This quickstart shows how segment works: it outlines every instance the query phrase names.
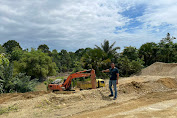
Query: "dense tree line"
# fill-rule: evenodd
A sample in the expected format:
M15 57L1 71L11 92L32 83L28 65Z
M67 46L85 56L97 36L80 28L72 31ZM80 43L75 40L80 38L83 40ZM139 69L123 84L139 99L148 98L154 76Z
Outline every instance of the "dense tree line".
M120 47L115 47L116 41L111 45L107 39L100 45L102 46L95 45L95 48L85 48L79 49L74 52L69 52L63 49L59 53L56 49L50 51L49 47L45 44L41 45L36 49L27 49L23 50L18 42L14 40L10 40L0 46L0 92L11 92L15 91L20 92L24 92L33 90L36 81L43 81L49 76L54 76L58 73L65 72L76 72L85 69L92 69L92 68L96 70L97 77L106 78L109 76L104 73L101 73L101 70L108 68L111 62L114 62L119 69L121 76L129 76L138 72L144 67L148 66L155 62L167 62L165 63L177 62L177 43L173 43L173 40L177 38L171 37L169 32L166 37L162 39L159 43L149 42L144 44L138 49L134 47L129 46L124 48L122 52L118 53L118 49L120 52Z
M168 35L164 38L158 43L157 44L153 42L147 43L142 45L139 50L139 54L138 54L140 58L143 58L144 62L144 66L146 66L150 65L155 62L159 62L172 63L174 62L175 64L177 61L177 43L173 43L173 40L177 39L175 37L171 37L169 33L166 34Z

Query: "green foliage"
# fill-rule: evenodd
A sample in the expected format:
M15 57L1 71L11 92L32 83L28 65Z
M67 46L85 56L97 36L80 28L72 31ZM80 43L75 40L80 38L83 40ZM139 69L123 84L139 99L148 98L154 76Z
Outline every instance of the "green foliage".
M138 58L137 60L133 60L131 63L131 74L130 75L141 71L141 70L144 66L143 67L144 61L143 60Z
M136 60L138 57L138 50L134 47L128 46L130 47L125 47L123 51L123 56L125 56L130 60Z
M19 47L15 47L12 52L11 54L10 61L16 61L14 60L19 61L22 56L24 51L22 51Z
M20 49L22 49L19 43L14 40L11 40L7 41L7 42L3 44L3 46L6 50L7 53L11 53L13 50L13 48L18 47Z
M117 53L116 50L120 49L120 47L114 47L115 44L116 42L113 43L113 44L110 45L108 40L104 40L104 43L103 44L101 44L101 47L99 47L99 46L95 45L99 49L103 50L106 53L108 58L114 58L116 55ZM114 47L114 48L113 47Z
M41 45L38 47L38 50L40 50L44 53L49 53L50 51L49 52L49 47L45 44Z
M121 53L119 58L118 61L118 66L120 73L121 76L129 76L140 71L144 66L143 67L144 62L142 57L140 60L138 53L139 54L137 49L134 47L128 46L130 47L125 47L123 51L123 53Z
M4 107L0 109L0 115L11 112L14 112L18 110L18 107L15 105L11 105L13 106L9 106L4 108Z
M16 75L16 73L18 73L23 72L21 73L26 73L27 75L32 77L32 79L37 78L41 81L46 80L44 79L48 76L51 76L56 74L56 65L53 61L52 63L52 58L47 55L47 54L42 52L39 50L35 51L37 50L32 49L31 52L25 52L22 57L21 57L19 61L15 61L14 64L15 70L14 70Z
M50 79L46 79L44 82L44 84L46 85L47 91L48 89L48 85L50 84L55 80L48 78Z
M90 48L84 48L86 49L81 48L83 49L78 49L75 53L75 55L79 58L80 58L86 53L92 49Z
M0 66L8 65L9 64L9 60L7 58L6 59L4 55L6 54L0 54Z
M119 58L118 61L118 63L119 61L118 66L120 73L121 76L130 76L130 75L138 72L143 68L143 64L144 64L143 60L138 58L137 60L132 60L128 59L128 58L126 55L125 57Z
M144 59L145 64L143 65L148 66L155 62L164 62L168 63L177 62L176 53L177 55L177 46L176 42L174 45L173 40L177 38L173 37L170 37L170 35L171 34L167 33L167 36L160 41L161 42L157 44L152 42L151 43L147 43L142 45L139 50L139 57Z
M0 67L0 79L2 80L1 87L1 91L2 93L6 93L13 92L14 87L13 82L13 69L11 64L9 65L6 64Z
M173 40L176 39L176 38L172 36L171 38L170 33L167 33L166 37L161 40L160 43L164 44L171 43L172 43Z
M107 54L103 51L100 49L96 48L94 49L93 49L87 52L81 59L82 63L83 63L83 67L87 69L94 69L96 72L97 76L101 76L102 72L101 74L102 67L103 68L111 62L111 61L108 57L107 59Z
M61 52L59 52L60 68L59 66L59 68L62 72L66 72L70 70L71 68L72 59L71 58L69 54L66 50L61 50Z
M26 92L31 91L33 90L35 85L36 85L36 80L34 80L30 81L31 76L27 76L23 73L21 73L17 74L14 78L13 73L13 68L11 64L6 64L2 66L0 66L0 92L3 93L18 92Z
M0 54L5 53L5 49L1 46L1 43L0 45Z
M53 50L50 55L53 59L53 62L55 62L57 67L57 71L60 72L65 72L70 71L74 72L79 71L83 69L82 67L82 63L80 63L80 60L82 56L80 56L84 54L89 50L91 49L89 48L85 48L87 49L80 49L74 53L72 52L68 52L65 50L61 50L58 54L57 50Z
M95 49L97 48L93 49L89 51L83 56L81 60L82 60L84 68L90 69L89 68L97 70L99 70L99 66L100 68L103 64L104 65L106 64L103 62L105 62L109 63L110 61L111 60L107 61L109 60L103 60L106 58L107 54L100 49Z
M8 68L6 67L9 67L9 60L8 59L3 56L5 55L0 54L0 93L3 93L4 91L4 86L6 82L6 78L4 77L6 77L12 73L10 73L8 72Z
M34 91L34 89L37 83L37 79L29 80L32 78L30 76L26 76L24 73L20 73L13 78L14 91L18 92L22 92L22 93L30 91Z
M74 68L72 72L73 73L80 71L84 70L83 69L81 63L79 61L75 61L74 64Z
M56 71L60 72L59 67L60 69L61 64L60 66L60 60L59 62L60 58L59 55L57 51L58 50L53 50L50 55L52 57L52 61L55 62L57 69L56 67Z
M119 63L118 64L119 72L121 76L124 75L125 76L127 76L131 73L129 73L131 69L129 68L131 67L130 64L131 63L129 59L127 58L129 57L121 57L123 58L119 58L118 61Z
M72 61L69 53L65 50L60 50L62 51L58 53L57 50L53 50L51 54L51 57L53 57L53 62L55 62L57 67L57 71L60 72L66 72L70 70L71 68Z
M139 57L144 59L145 65L144 63L145 66L150 65L156 61L156 56L158 49L157 44L152 42L151 43L147 43L142 45L140 48L138 54L139 52Z
M157 60L157 61L166 62L167 63L175 61L173 59L173 58L175 55L176 49L172 48L174 47L174 43L172 42L172 38L168 37L168 33L167 36L167 37L160 41L162 42L158 43L157 50L158 48L157 54L157 58L156 56Z

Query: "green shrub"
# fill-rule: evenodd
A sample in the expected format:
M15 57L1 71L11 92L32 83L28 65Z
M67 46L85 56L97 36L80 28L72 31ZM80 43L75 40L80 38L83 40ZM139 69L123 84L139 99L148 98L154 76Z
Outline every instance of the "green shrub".
M15 61L14 64L14 70L15 74L22 72L20 73L26 73L27 75L32 77L32 79L37 78L38 78L40 82L41 81L45 80L48 77L46 76L51 76L56 74L56 65L53 61L52 63L52 58L47 55L49 54L44 53L39 50L35 51L37 50L32 49L31 52L25 52L22 57L21 57L19 61Z
M48 89L48 85L54 81L55 80L48 78L50 79L46 79L44 82L44 84L46 85L47 91Z
M30 76L26 76L26 74L22 73L17 74L14 78L13 75L13 67L10 63L9 65L5 64L4 66L0 66L0 93L4 93L17 92L24 92L33 91L35 86L37 82L37 80L36 79L32 80L30 80L31 77Z
M20 73L14 77L13 80L14 87L14 91L19 92L23 92L21 93L32 91L34 91L34 89L37 83L37 79L30 80L31 77L30 76L26 76L24 73Z

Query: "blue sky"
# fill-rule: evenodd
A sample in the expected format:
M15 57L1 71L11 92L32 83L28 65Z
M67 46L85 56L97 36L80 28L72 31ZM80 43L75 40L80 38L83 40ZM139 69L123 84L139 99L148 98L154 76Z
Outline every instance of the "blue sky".
M84 48L89 47L94 48L95 45L99 45L106 39L112 43L116 41L115 45L121 47L122 49L126 46L134 46L138 48L144 43L149 42L158 42L165 37L168 32L173 36L177 37L177 0L108 0L93 0L95 1L87 0L21 0L0 0L0 45L9 40L14 40L18 41L23 48L37 48L41 44L47 44L51 50L56 48L59 52L61 49L65 49L69 51L75 51L80 48Z

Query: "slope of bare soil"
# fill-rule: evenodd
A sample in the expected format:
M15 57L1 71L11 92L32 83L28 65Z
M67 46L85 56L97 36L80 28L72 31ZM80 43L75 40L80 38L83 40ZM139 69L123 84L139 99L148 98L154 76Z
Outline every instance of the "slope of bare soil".
M168 88L177 88L177 81L175 79L169 78L162 78L157 81L161 83Z

